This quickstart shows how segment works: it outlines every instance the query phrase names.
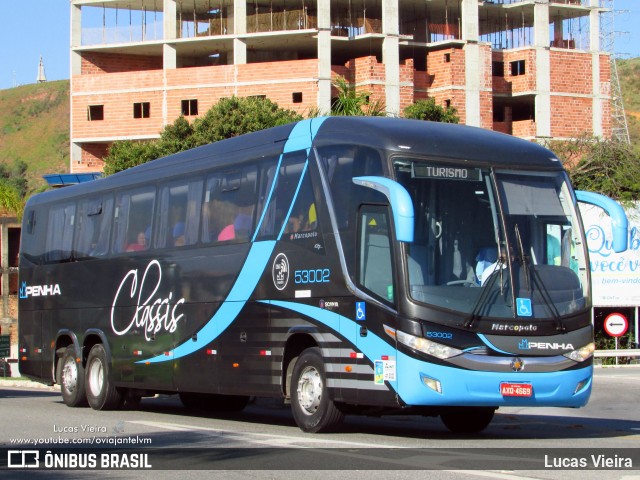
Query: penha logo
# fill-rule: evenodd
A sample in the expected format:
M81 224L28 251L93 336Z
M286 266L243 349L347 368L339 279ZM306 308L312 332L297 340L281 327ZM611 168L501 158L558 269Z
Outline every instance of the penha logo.
M574 350L574 346L570 343L544 342L531 342L527 339L523 339L519 342L518 347L521 350L529 350L533 349L540 350Z
M284 290L288 283L290 269L288 260L285 254L281 253L276 256L273 265L272 270L272 274L273 280L275 287L279 290Z
M29 286L23 281L21 286L19 290L19 298L24 299L31 297L51 296L56 295L61 295L61 292L59 284L43 285L35 285Z

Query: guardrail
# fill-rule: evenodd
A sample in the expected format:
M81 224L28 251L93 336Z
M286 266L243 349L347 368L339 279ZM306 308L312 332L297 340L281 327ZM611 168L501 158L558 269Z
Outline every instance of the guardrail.
M636 356L640 357L640 349L621 349L613 350L610 349L606 350L596 350L594 353L594 357L636 357Z

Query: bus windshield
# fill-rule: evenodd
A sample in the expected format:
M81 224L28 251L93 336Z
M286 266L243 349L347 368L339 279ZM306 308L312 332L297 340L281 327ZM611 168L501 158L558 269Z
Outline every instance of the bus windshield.
M479 168L451 166L419 159L395 158L394 167L397 181L406 188L413 200L415 215L415 237L405 250L409 295L415 301L462 313L467 316L469 325L481 318L556 319L561 326L560 317L585 309L589 289L583 238L566 176L563 172L542 173L501 171Z

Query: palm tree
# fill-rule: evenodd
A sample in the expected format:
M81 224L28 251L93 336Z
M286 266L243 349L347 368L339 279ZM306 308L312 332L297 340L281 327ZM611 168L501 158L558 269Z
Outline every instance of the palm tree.
M354 116L386 116L385 104L381 100L370 101L370 93L365 91L356 91L355 87L350 85L344 77L340 76L334 81L334 86L338 91L338 96L333 102L331 110L331 115Z

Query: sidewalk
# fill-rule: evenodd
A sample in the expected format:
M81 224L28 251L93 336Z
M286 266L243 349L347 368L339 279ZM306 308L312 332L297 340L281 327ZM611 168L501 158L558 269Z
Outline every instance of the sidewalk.
M58 391L60 387L56 386L48 386L44 384L26 379L22 379L10 377L0 377L0 388L31 388L47 390L52 391Z

